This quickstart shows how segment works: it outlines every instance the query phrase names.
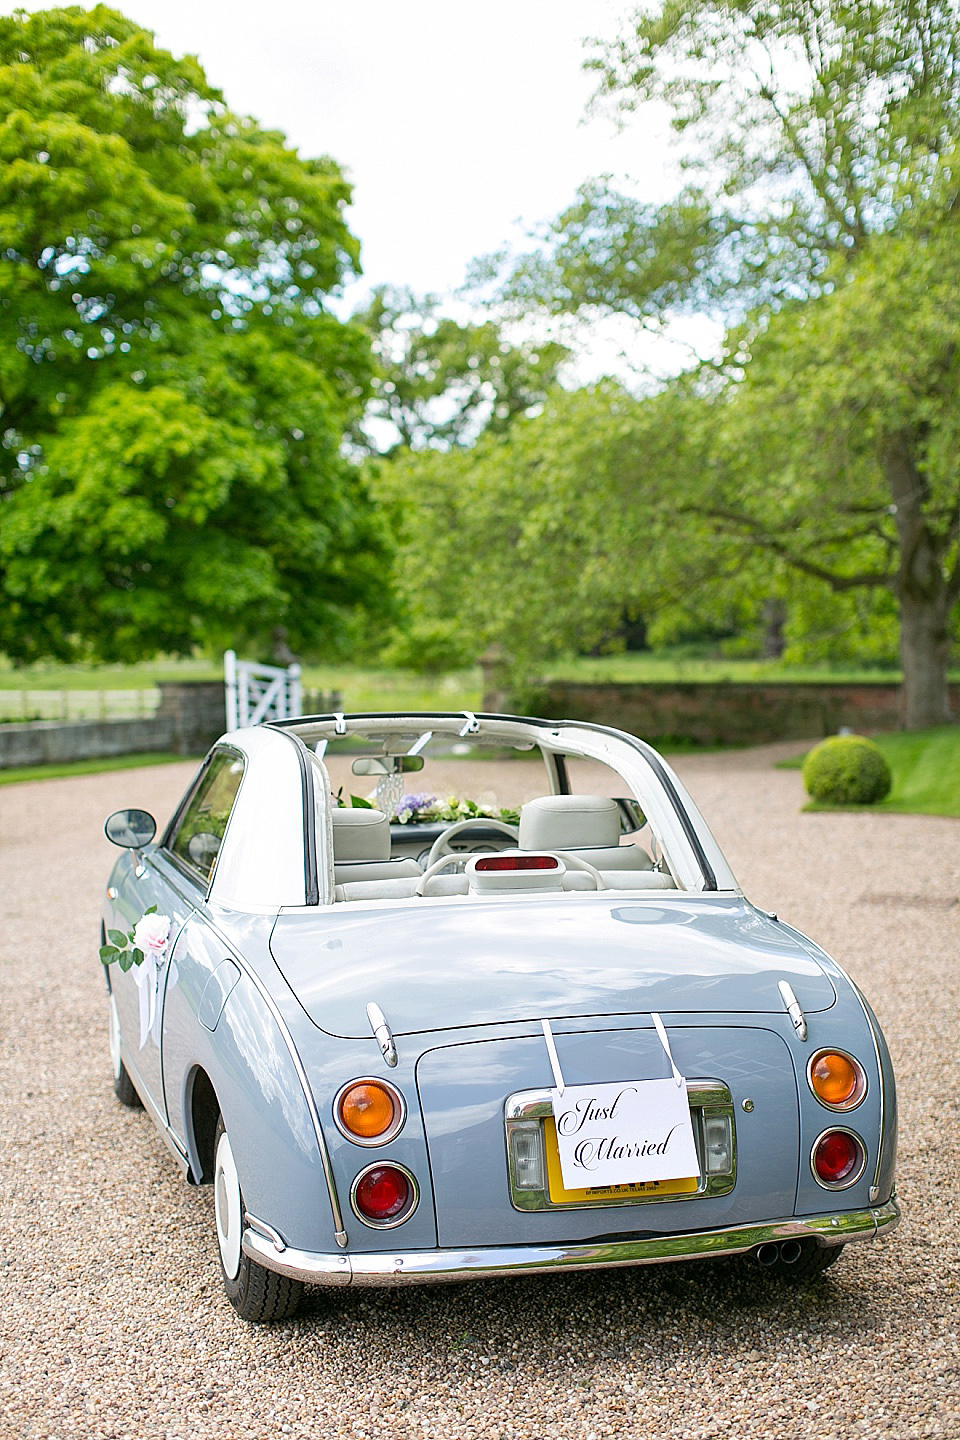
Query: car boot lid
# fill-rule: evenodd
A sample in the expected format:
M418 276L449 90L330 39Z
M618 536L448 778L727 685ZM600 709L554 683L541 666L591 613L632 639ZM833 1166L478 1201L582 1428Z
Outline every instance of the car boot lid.
M788 931L744 901L671 897L668 903L617 901L601 896L576 906L553 900L491 901L473 908L466 927L461 905L433 904L428 917L407 905L350 914L280 912L269 943L277 966L314 1024L332 1035L357 1039L371 1034L366 1005L375 1000L397 1034L533 1020L545 1016L579 1017L647 1013L785 1013L781 982L787 982L806 1012L828 1009L837 997L828 974Z

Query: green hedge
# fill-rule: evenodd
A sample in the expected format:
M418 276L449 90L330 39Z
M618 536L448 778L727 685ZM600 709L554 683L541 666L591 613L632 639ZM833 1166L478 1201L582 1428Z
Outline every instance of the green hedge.
M877 745L866 737L852 735L830 737L813 748L804 760L802 774L808 794L816 801L843 805L876 803L888 796L892 783L891 770L883 754Z

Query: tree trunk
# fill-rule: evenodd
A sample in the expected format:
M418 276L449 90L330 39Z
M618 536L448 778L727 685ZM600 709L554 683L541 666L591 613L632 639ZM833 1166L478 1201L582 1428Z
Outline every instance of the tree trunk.
M899 544L899 568L895 586L900 612L900 649L903 672L903 724L906 729L923 729L951 722L947 673L950 654L950 598L939 549L923 507L926 496L925 482L915 463L906 437L898 437L887 452L885 467L894 502L894 512Z
M923 729L952 722L954 718L950 713L947 675L950 647L950 637L944 605L903 592L900 597L901 635L901 658L903 670L903 725L908 730Z

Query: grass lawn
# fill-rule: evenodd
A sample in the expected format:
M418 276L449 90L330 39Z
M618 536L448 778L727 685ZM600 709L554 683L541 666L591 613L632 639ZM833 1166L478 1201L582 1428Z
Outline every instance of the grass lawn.
M302 683L307 692L339 692L345 710L363 711L384 709L433 710L479 709L481 705L481 678L479 666L435 675L420 675L413 671L388 669L371 665L328 664L304 666ZM43 664L16 669L0 657L0 691L79 691L149 689L161 681L223 680L223 667L210 659L159 659L138 665L70 666Z
M925 731L892 733L873 737L887 759L893 774L893 788L886 800L871 806L836 806L810 801L805 808L812 811L858 810L940 815L960 818L960 725L939 727ZM798 756L779 763L779 768L801 768L804 756Z
M29 781L75 776L189 761L198 765L200 757L192 757L166 752L144 752L121 756L103 757L71 762L45 764L40 766L17 767L0 770L0 785Z

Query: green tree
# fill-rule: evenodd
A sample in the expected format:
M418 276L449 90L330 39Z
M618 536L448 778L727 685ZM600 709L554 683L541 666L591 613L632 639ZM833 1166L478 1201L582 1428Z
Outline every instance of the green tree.
M698 589L703 607L729 612L734 579L742 593L745 581L739 547L692 517L680 531L675 510L663 502L662 474L680 458L683 476L696 473L706 431L692 420L707 404L696 395L682 400L673 391L639 401L614 382L572 392L553 390L541 414L516 420L504 435L485 435L471 450L404 452L379 469L375 483L398 540L397 586L406 626L394 654L403 663L463 664L498 642L511 658L516 677L527 678L545 657L593 648L619 629L625 612L655 621L685 606L690 589Z
M19 661L49 656L132 660L159 650L186 652L200 644L259 640L281 625L300 649L341 642L354 615L383 601L384 535L360 475L342 456L342 436L363 405L371 375L368 337L329 315L325 298L357 263L357 245L343 219L350 191L333 160L300 158L281 136L229 111L193 58L174 59L135 23L100 5L0 18L0 471L0 648Z
M508 341L502 325L493 320L463 323L441 313L435 296L418 297L405 288L379 287L365 310L353 318L369 331L379 364L370 401L358 436L368 448L387 454L406 448L415 450L470 445L483 433L503 434L518 416L529 414L542 405L569 351L557 342Z
M669 105L681 142L687 184L679 198L667 206L645 206L602 185L590 186L556 223L543 249L517 265L508 290L526 307L623 313L654 327L679 311L710 308L739 320L753 311L754 325L734 338L725 366L704 385L723 424L708 447L709 466L691 486L678 459L663 478L674 494L683 483L688 513L836 590L885 587L895 596L900 616L906 723L913 728L942 722L949 714L946 681L950 617L956 606L956 479L947 456L953 433L949 402L957 346L949 284L955 284L956 139L960 133L960 22L954 0L889 0L852 5L836 0L664 0L634 16L619 39L595 57L603 96L628 111L652 99ZM747 422L762 391L772 416L790 415L791 457L768 431L762 448ZM808 355L809 399L801 396L792 345ZM817 362L840 383L832 396L815 383ZM906 286L897 294L899 264L907 265ZM754 383L751 372L761 351L765 358ZM933 293L945 309L938 324Z

